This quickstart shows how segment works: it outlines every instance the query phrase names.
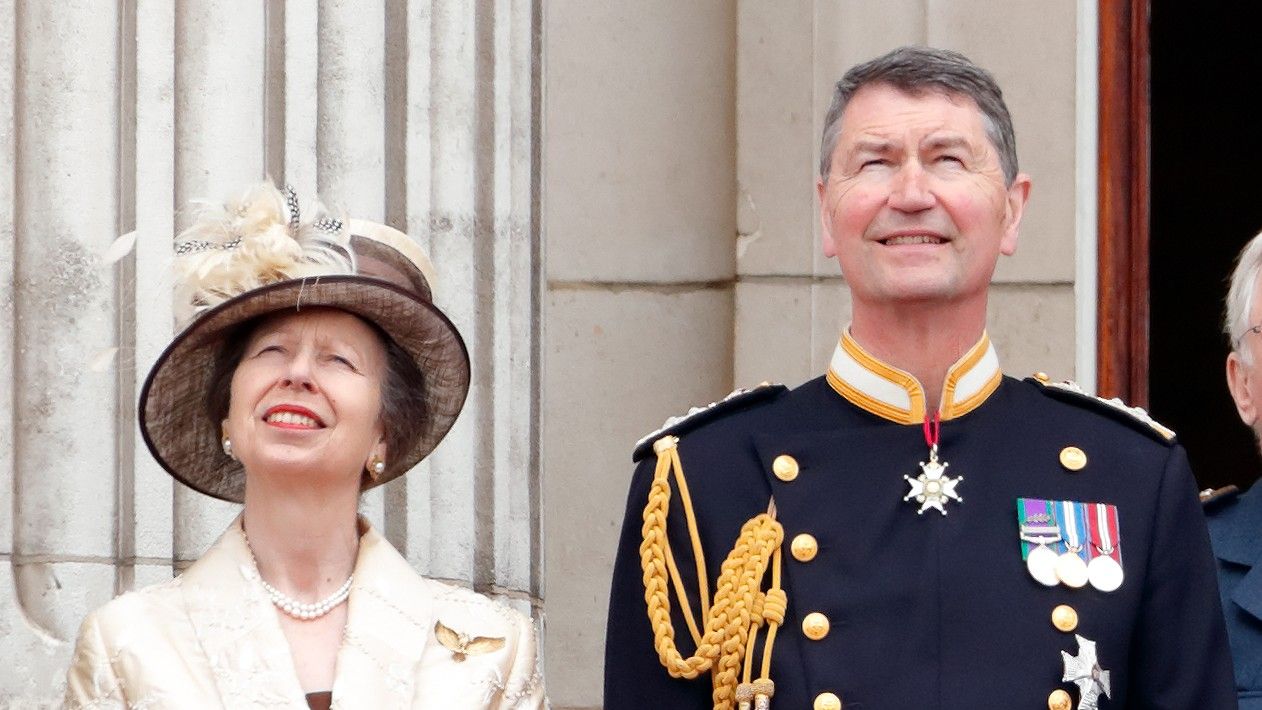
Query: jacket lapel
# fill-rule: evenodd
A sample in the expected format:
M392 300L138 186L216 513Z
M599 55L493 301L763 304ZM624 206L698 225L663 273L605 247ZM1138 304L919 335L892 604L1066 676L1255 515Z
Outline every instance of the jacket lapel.
M307 706L296 676L288 646L270 601L258 583L258 572L241 530L239 516L213 546L179 578L187 613L212 672L222 704L229 708L276 707L304 710Z
M353 699L355 707L406 707L414 700L417 668L433 626L432 610L433 598L420 577L392 546L370 526L361 538L353 585L349 596L348 617L344 640L337 657L333 694L335 704Z

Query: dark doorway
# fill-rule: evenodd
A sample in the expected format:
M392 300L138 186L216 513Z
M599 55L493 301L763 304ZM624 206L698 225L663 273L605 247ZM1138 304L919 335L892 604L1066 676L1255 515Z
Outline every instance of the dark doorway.
M1254 78L1262 74L1262 53L1254 51L1256 29L1262 22L1262 3L1188 3L1166 0L1151 3L1151 188L1149 401L1152 415L1178 432L1202 487L1236 484L1244 488L1262 473L1257 444L1236 413L1225 384L1224 363L1229 344L1220 329L1226 286L1237 252L1262 226L1262 121L1254 107L1257 99Z

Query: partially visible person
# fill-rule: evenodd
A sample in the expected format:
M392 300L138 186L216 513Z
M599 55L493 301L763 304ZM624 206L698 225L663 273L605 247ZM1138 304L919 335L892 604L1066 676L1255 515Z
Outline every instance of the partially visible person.
M177 480L208 496L245 504L242 513L205 554L177 579L118 597L90 615L82 626L68 677L66 706L73 708L539 708L545 704L531 620L474 592L421 577L357 511L360 493L404 474L434 449L460 413L470 383L469 358L460 334L432 301L433 268L423 250L406 235L380 224L332 219L318 207L303 221L297 196L264 182L221 210L208 210L176 240L179 302L191 321L158 359L144 384L138 408L142 433L154 458Z
M1202 494L1218 569L1220 594L1230 642L1239 701L1241 710L1262 710L1262 487L1256 484L1243 494L1234 486ZM1241 420L1262 443L1262 298L1259 294L1262 287L1262 233L1249 241L1242 251L1232 275L1227 298L1224 329L1230 340L1231 349L1226 360L1227 383Z

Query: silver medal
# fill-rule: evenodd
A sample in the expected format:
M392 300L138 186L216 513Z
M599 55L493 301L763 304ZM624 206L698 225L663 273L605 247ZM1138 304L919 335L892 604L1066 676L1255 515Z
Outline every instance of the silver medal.
M1056 570L1058 557L1055 552L1044 544L1040 543L1039 545L1031 549L1026 561L1029 574L1039 583L1049 587L1055 587L1060 581Z
M1110 526L1109 513L1109 506L1102 504L1093 505L1096 521L1096 527L1099 539L1094 541L1097 555L1088 565L1088 578L1092 587L1102 592L1111 592L1119 589L1124 580L1124 573L1120 562L1112 557L1117 549L1117 541Z
M1087 565L1087 570L1088 579L1092 587L1103 592L1111 592L1119 589L1124 580L1124 573L1120 564L1111 557L1102 555L1095 558Z
M1073 552L1066 552L1058 556L1055 563L1055 577L1067 586L1073 588L1080 588L1086 585L1088 581L1088 566L1079 555Z
M1060 516L1067 550L1058 557L1055 567L1056 577L1069 588L1081 588L1088 583L1088 573L1087 564L1080 555L1083 546L1074 503L1070 501L1062 501L1056 504L1060 507Z
M1045 586L1054 587L1060 582L1056 572L1057 553L1047 545L1056 543L1061 540L1060 528L1056 525L1054 517L1047 512L1036 512L1023 519L1020 525L1020 539L1032 545L1026 558L1027 569L1033 579Z

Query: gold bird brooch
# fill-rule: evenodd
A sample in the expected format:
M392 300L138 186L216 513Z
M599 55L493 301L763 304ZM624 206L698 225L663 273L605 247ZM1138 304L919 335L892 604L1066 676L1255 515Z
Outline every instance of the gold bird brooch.
M455 662L462 662L469 656L485 654L498 650L505 646L505 637L489 637L477 636L471 638L467 635L456 631L446 626L439 620L434 627L434 633L440 644L452 652Z

